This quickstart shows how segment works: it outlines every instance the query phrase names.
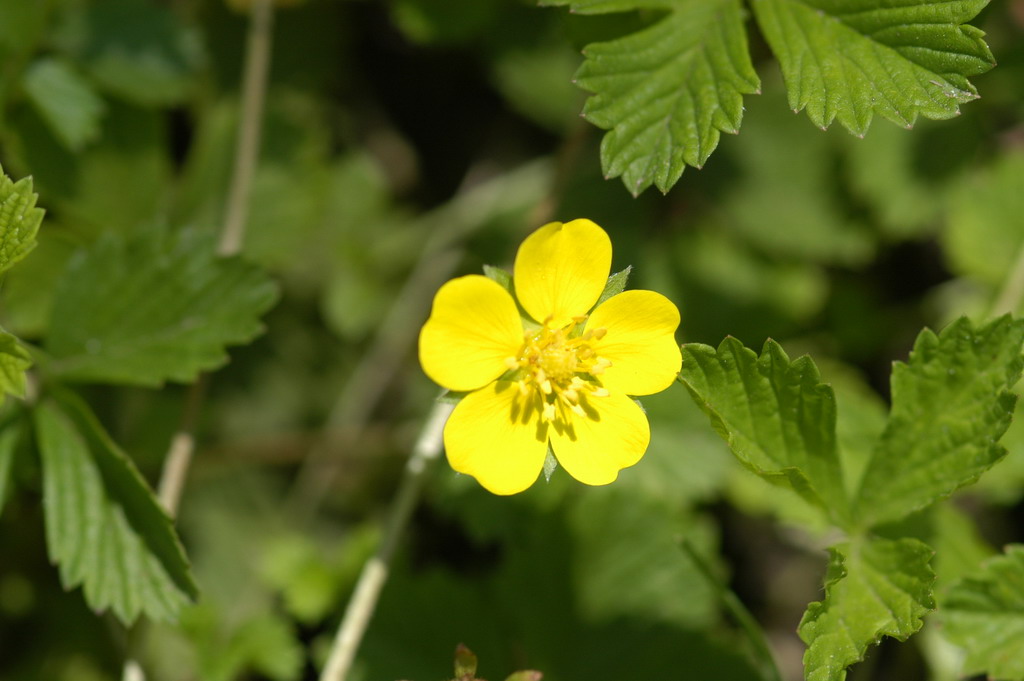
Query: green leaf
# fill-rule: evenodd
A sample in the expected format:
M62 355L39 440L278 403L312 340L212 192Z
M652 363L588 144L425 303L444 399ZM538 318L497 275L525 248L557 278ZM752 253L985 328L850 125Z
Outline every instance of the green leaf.
M993 167L977 173L957 186L951 199L948 223L943 235L944 252L952 269L959 274L973 278L995 288L1003 285L1024 247L1024 153L1014 152L1002 157Z
M979 29L965 24L987 4L988 0L964 0L957 2L939 2L935 0L905 0L897 3L874 0L752 0L752 6L759 26L781 66L789 95L789 105L795 112L805 108L812 122L824 130L836 119L852 133L864 136L875 113L906 127L911 127L919 115L943 120L959 114L959 104L978 98L977 91L966 77L987 72L995 63Z
M38 60L27 69L24 78L24 87L28 97L58 139L71 151L78 151L86 144L96 139L100 131L100 119L105 110L104 103L91 87L71 66L55 58L47 57Z
M20 398L25 396L26 384L25 372L32 364L32 359L29 353L19 342L15 336L0 329L0 395L9 394Z
M595 308L610 298L620 293L624 290L633 266L627 266L624 270L610 275L605 287L595 305Z
M812 504L823 509L841 526L847 514L846 498L836 441L836 416L834 396L831 387L821 383L819 372L811 359L805 356L791 362L779 344L771 340L767 341L760 357L730 336L716 349L700 344L684 344L681 380L697 403L709 417L714 428L726 441L739 460L750 469L770 482L791 488Z
M701 168L718 143L721 132L736 133L744 113L742 95L758 92L760 82L750 61L739 0L680 0L673 2L637 2L572 3L574 8L597 12L633 9L641 7L672 7L667 16L646 29L616 40L588 45L584 51L586 60L577 73L576 82L582 88L595 94L585 104L583 115L590 122L608 131L601 144L602 163L606 177L621 177L627 189L636 196L653 183L666 193L680 177L686 164Z
M67 380L157 386L168 380L190 382L202 371L217 368L227 360L224 346L248 342L262 331L259 318L276 300L276 287L262 270L239 259L216 257L210 235L188 230L172 234L162 230L152 230L128 242L114 236L102 239L70 263L56 291L46 348L54 359L49 370Z
M141 109L115 100L108 100L98 140L74 154L59 142L41 116L31 107L18 107L11 115L5 137L5 152L8 147L21 166L32 169L36 187L59 212L62 224L75 230L82 236L94 237L110 231L128 231L142 224L150 224L166 210L174 185L173 162L168 153L170 124L165 113Z
M11 479L15 454L21 433L20 427L15 423L7 422L0 430L0 513L2 511L11 488Z
M24 178L15 183L10 180L0 166L0 273L5 271L28 254L36 246L36 236L45 211L35 207L37 196L33 191L32 178Z
M809 681L843 681L846 667L862 659L868 646L886 635L903 641L921 628L923 616L935 607L931 589L935 576L928 564L933 552L928 546L915 539L856 538L850 543L831 548L823 601L810 604L798 628L799 636L809 646L804 656L805 678Z
M1008 391L1022 374L1021 346L1024 341L1024 321L1005 316L977 330L966 318L959 319L937 335L926 329L919 335L907 364L895 363L892 378L892 406L886 428L865 471L855 502L858 519L865 527L893 521L922 508L972 482L1007 453L997 442L1010 424L1017 397Z
M965 649L967 654L962 671L963 676L986 673L989 678L1006 679L1024 679L1024 656L1020 655L1024 647L1024 545L1016 544L1007 546L1005 555L996 557L985 563L976 576L966 578L952 586L942 604L943 632L950 641Z
M503 288L510 293L512 292L512 275L504 269L494 266L484 264L483 269L485 276L499 284Z
M132 623L141 612L156 620L175 620L182 606L198 595L188 563L170 520L128 457L116 446L81 399L69 393L60 396L59 402L45 400L33 412L42 463L46 537L50 559L59 565L62 584L66 590L82 585L87 603L97 611L111 609L124 624Z
M66 50L71 52L101 86L124 99L143 106L166 106L184 101L196 84L196 74L205 59L198 34L185 26L170 8L127 0L112 0L87 8L79 22L70 23L58 38Z

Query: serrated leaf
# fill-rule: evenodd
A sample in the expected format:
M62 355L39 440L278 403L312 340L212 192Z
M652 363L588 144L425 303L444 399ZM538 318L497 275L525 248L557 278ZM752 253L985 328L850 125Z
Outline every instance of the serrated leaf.
M1020 655L1024 647L1024 544L1007 545L1005 555L994 558L984 564L976 576L966 578L953 585L943 600L941 612L946 638L967 651L962 674L969 675L986 673L990 679L1024 679L1024 656Z
M667 16L644 30L613 41L588 45L584 51L586 59L575 77L578 85L593 94L586 103L583 114L588 121L608 131L601 144L602 166L607 177L621 177L628 190L636 195L653 184L666 193L680 177L686 165L701 167L717 146L721 132L735 133L739 129L743 109L742 94L757 93L760 83L750 61L739 0L681 0L670 2L638 2L578 3L593 12L632 9L640 7L672 7Z
M1018 151L1002 157L992 168L979 172L956 186L951 199L948 224L944 233L944 253L953 270L994 287L1001 287L1007 279L1024 245L1024 154Z
M863 659L868 646L887 635L903 641L921 628L923 617L935 607L931 589L935 577L928 563L934 551L916 539L862 538L831 548L826 582L825 600L809 604L797 631L808 647L804 657L804 678L808 681L842 681L846 676L846 667Z
M36 236L44 214L43 210L35 207L37 196L33 191L33 186L31 177L14 182L4 174L0 166L0 273L5 271L28 254L36 246Z
M1005 316L977 330L963 317L937 335L928 329L921 331L907 364L895 363L892 376L892 404L887 425L866 469L855 502L857 518L865 527L896 520L928 505L976 479L1007 453L997 442L1010 424L1017 397L1008 391L1019 379L1024 361L1020 355L1024 334L1024 321Z
M0 395L9 394L19 398L25 396L26 384L25 372L32 364L32 359L29 353L19 342L15 336L0 329Z
M158 620L174 620L182 607L198 594L184 553L171 522L130 460L112 441L83 402L72 394L62 394L59 401L47 400L37 406L33 414L42 463L46 537L50 559L59 565L62 584L66 590L82 585L87 603L96 611L111 609L124 624L131 624L141 613Z
M805 356L791 362L777 342L767 341L760 357L729 336L716 349L700 344L683 344L682 382L742 463L770 482L790 487L810 503L822 509L841 525L847 514L846 498L836 442L836 417L834 396L831 387L821 383L819 372L811 359Z
M220 258L215 255L211 236L194 231L170 232L152 230L130 241L113 236L104 238L72 260L56 290L46 347L53 358L49 371L66 380L157 386L166 381L192 382L200 372L218 367L227 360L225 346L248 342L263 330L259 318L276 300L276 286L262 270L237 258Z
M988 0L906 0L896 3L877 0L752 0L751 4L760 29L780 63L793 111L805 109L813 124L825 129L836 119L852 133L864 136L875 113L908 128L920 117L946 119L959 114L959 104L978 98L977 92L967 78L988 71L995 63L979 29L965 24L987 4Z
M56 137L69 151L77 151L98 137L100 130L100 119L105 110L103 101L83 78L65 62L51 57L46 57L38 60L27 69L24 76L24 87L27 95Z

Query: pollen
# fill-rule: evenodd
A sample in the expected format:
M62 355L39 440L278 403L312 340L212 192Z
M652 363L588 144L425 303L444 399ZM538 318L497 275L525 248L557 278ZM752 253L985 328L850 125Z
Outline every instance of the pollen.
M590 397L600 398L609 395L608 390L601 385L599 376L613 363L597 353L596 343L606 336L606 328L588 329L581 334L575 333L586 321L587 317L575 317L570 324L560 328L551 328L549 318L540 329L525 331L523 343L517 356L507 358L505 363L511 369L518 371L517 379L520 396L538 406L543 421L564 420L566 411L586 417L586 399Z

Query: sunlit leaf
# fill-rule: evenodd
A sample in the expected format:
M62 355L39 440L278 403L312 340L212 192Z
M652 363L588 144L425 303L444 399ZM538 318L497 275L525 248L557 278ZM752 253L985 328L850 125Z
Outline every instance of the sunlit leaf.
M654 184L665 193L677 182L686 165L701 167L717 146L721 132L738 132L743 112L743 95L757 92L760 82L750 62L741 6L738 0L681 0L674 2L562 2L577 11L596 12L621 11L646 7L671 8L669 14L646 29L613 41L588 45L584 52L586 60L576 75L577 84L594 95L588 99L583 112L587 120L609 131L602 140L601 155L606 177L621 177L627 189L635 195Z
M885 635L904 640L921 628L921 618L935 607L931 589L935 577L928 564L933 552L928 546L914 539L855 538L852 542L831 548L824 601L809 604L797 631L808 647L804 657L806 681L842 681L846 676L846 667L862 659L868 647Z
M1024 321L1004 317L976 330L965 317L951 324L938 335L926 328L918 337L908 363L895 363L892 378L892 406L886 428L866 468L855 503L861 524L868 526L899 519L928 505L976 479L1006 454L1006 450L996 443L1009 426L1017 397L1008 391L1020 377L1024 360L1020 354L1024 335Z
M770 482L792 488L808 502L822 509L840 523L848 512L836 441L835 399L831 388L821 382L819 373L811 358L804 356L792 362L776 342L768 340L760 357L732 337L725 339L717 348L693 343L684 345L681 379L699 406L707 413L713 426L743 464Z
M193 381L200 371L212 369L226 362L225 346L247 342L262 331L259 318L276 300L276 287L262 270L237 258L217 258L210 235L187 231L174 234L159 230L151 230L129 242L115 237L104 238L70 262L56 293L46 348L53 358L49 369L67 380L104 382L156 386L168 380L184 382Z
M5 271L28 254L36 246L36 236L45 211L35 206L37 196L33 191L32 178L24 178L16 182L11 181L0 166L0 273Z
M66 590L82 585L86 601L97 611L111 609L123 623L132 623L141 613L158 620L174 620L181 608L198 594L186 559L171 522L130 460L112 441L83 402L68 393L59 402L45 401L33 411L42 464L47 545L50 557L60 567L61 581Z
M1024 647L1024 545L1015 544L1007 546L1005 554L987 561L975 575L965 578L951 587L942 604L943 633L951 641L967 651L962 671L962 675L987 674L989 679L1024 679L1024 656L1020 655Z
M25 371L33 364L30 354L19 342L15 336L0 329L0 395L9 394L18 397L25 396L26 382Z
M959 114L959 104L978 98L977 91L967 78L988 71L995 63L979 29L966 24L987 4L988 0L904 0L896 3L877 0L752 0L751 4L759 27L780 63L789 94L789 105L795 111L805 109L813 124L826 129L836 117L843 126L855 134L864 135L875 113L906 127L912 126L919 116L941 120Z

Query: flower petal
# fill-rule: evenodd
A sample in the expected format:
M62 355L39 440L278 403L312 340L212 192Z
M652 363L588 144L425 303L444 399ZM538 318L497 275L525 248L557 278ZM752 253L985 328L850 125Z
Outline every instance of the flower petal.
M541 473L547 450L547 428L540 426L539 412L531 406L524 409L517 384L509 381L497 381L493 384L469 394L456 406L445 427L444 440L447 458L453 470L474 476L481 485L493 493L501 495L515 494L530 487Z
M419 335L419 356L424 372L438 384L451 390L464 391L477 389L489 383L508 370L505 358L516 356L523 341L522 322L514 301L510 294L497 283L481 275L470 275L451 280L441 287L435 296L431 313Z
M588 417L573 416L568 428L556 426L550 429L550 437L554 453L559 462L571 476L586 484L601 485L613 482L617 478L619 470L637 463L646 451L650 437L650 430L647 418L641 408L632 400L620 393L598 398L581 398L581 404L588 413Z
M567 223L550 223L532 233L520 246L514 264L514 282L516 295L524 310L535 320L542 323L550 316L552 328L564 326L574 317L585 315L597 301L607 281L611 264L611 242L604 230L590 220L578 219Z
M593 345L598 355L611 361L613 365L598 377L604 386L614 393L624 393L628 395L646 395L662 391L672 384L681 368L681 353L674 336L680 320L679 311L671 301L659 293L641 290L633 290L620 293L602 303L587 320L586 330L606 328L607 334Z

